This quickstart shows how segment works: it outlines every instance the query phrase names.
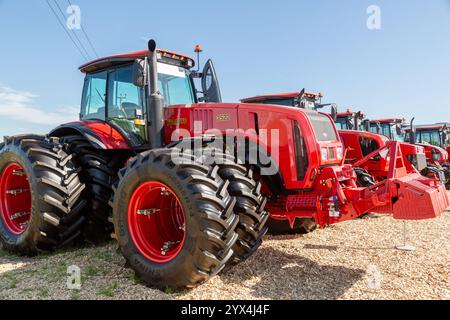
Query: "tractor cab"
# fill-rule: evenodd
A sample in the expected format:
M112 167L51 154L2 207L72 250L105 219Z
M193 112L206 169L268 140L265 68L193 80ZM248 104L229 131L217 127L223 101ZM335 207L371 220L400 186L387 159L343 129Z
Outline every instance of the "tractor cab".
M417 143L428 144L440 147L450 152L450 129L447 123L441 123L443 124L423 125L415 126L415 139ZM410 129L406 129L406 137L409 138L410 134Z
M370 124L369 128L370 132L372 132L383 135L387 137L391 140L401 142L405 141L404 137L405 133L404 129L405 125L405 119L395 118L391 118L389 119L382 119L370 120L369 124Z
M364 113L360 111L356 112L352 111L348 109L344 112L338 112L335 121L336 127L340 130L354 130L361 131L363 130L365 115Z
M322 93L307 93L304 89L300 92L294 92L274 94L260 95L252 97L241 99L241 103L253 103L266 104L281 105L293 107L297 107L310 110L316 110L322 108L321 99L323 97Z
M132 147L148 146L152 140L149 131L149 117L145 78L148 73L149 64L145 61L149 52L145 50L131 53L107 57L90 62L80 67L80 71L86 74L84 82L81 105L80 120L88 123L105 122L120 133L127 141L128 145ZM161 49L157 49L157 87L162 100L163 108L172 105L193 104L201 101L210 102L221 102L221 97L217 79L212 62L208 60L202 72L193 69L195 63L193 59L184 55ZM196 79L201 79L202 91L196 89Z

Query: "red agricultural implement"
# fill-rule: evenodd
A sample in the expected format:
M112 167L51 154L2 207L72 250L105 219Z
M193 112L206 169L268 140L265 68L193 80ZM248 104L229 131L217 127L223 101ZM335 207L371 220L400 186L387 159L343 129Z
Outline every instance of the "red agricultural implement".
M345 163L345 152L331 117L325 113L279 105L240 103L222 103L217 79L212 62L208 61L202 72L194 69L194 60L186 56L157 48L153 39L149 44L149 50L99 59L82 66L81 71L86 74L79 121L59 126L46 137L32 135L7 137L0 151L0 239L8 250L24 254L34 254L42 250L52 250L81 238L96 243L112 231L128 264L148 285L164 288L192 287L221 271L227 263L234 263L244 260L257 250L266 231L269 216L295 226L298 221L308 221L308 227L323 226L355 218L370 211L394 214L394 218L409 219L431 218L441 214L448 205L446 190L433 179L421 177L408 166L405 156L397 143L389 144L387 151L390 157L388 179L369 187L359 187L353 166ZM195 87L200 80L201 91Z

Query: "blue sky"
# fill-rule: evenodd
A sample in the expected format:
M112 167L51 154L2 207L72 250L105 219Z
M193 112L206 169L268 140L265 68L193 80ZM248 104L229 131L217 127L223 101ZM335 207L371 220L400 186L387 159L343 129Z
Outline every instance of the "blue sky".
M204 47L203 60L209 56L214 60L221 84L224 101L236 101L240 98L257 94L299 90L304 87L310 91L322 91L327 102L336 102L341 110L349 107L364 111L372 118L397 116L416 117L418 123L450 121L450 0L421 1L417 0L372 0L264 1L260 0L172 1L143 1L71 0L72 4L81 6L81 21L100 56L144 49L148 36L157 39L160 47L183 53L191 54L195 44L199 43ZM0 136L26 132L44 133L59 123L76 119L83 79L77 68L85 61L58 24L44 0L0 0ZM374 4L381 8L381 30L370 30L366 27L367 7ZM57 0L64 11L68 5L67 0ZM76 31L79 37L83 39L81 31Z

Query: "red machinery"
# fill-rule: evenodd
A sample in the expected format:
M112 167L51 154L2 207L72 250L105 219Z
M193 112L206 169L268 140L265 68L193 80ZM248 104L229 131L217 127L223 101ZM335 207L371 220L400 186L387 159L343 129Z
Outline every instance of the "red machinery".
M201 72L193 70L194 60L183 55L156 48L156 42L150 40L149 50L99 59L80 67L86 75L79 122L61 125L49 134L53 137L30 142L30 136L8 138L0 151L0 181L6 181L2 196L7 202L0 210L0 238L12 252L29 253L54 248L73 240L74 236L62 243L58 237L53 237L53 246L45 247L34 241L37 235L42 238L56 234L62 220L69 227L71 219L65 217L81 216L84 220L71 226L71 231L78 230L88 239L93 234L107 234L112 228L108 221L113 220L115 237L127 262L147 284L161 288L172 287L192 287L221 271L227 263L244 260L258 248L267 229L266 225L269 215L274 219L288 221L292 227L297 220L307 219L322 227L330 224L355 218L370 211L390 214L399 219L421 219L434 217L442 213L448 205L446 190L434 179L422 177L409 166L398 142L391 142L385 147L390 159L387 179L368 187L358 187L356 173L352 165L345 163L345 151L331 116L316 111L277 105L241 103L222 103L217 79L211 60ZM8 182L14 174L27 174L29 185L30 215L23 218L33 222L25 229L15 233L5 223L13 210L14 196L10 191ZM52 195L37 187L47 183L57 191L69 193L63 201L52 202ZM36 194L59 210L36 206ZM82 210L75 206L81 200L85 200L86 209ZM201 96L194 85L199 79L202 84ZM10 163L17 163L23 170L11 168ZM43 164L38 160L43 157L53 163ZM43 220L47 229L44 233L39 228ZM74 180L74 190L67 187Z
M370 131L377 132L397 141L408 141L424 148L428 165L427 170L432 174L439 172L443 172L444 176L443 180L445 181L447 189L450 189L450 172L449 153L450 149L449 134L449 130L445 123L441 124L414 126L413 123L414 119L412 119L410 126L406 128L405 119L392 118L394 119L379 119L370 121ZM413 134L411 134L411 128L413 128Z

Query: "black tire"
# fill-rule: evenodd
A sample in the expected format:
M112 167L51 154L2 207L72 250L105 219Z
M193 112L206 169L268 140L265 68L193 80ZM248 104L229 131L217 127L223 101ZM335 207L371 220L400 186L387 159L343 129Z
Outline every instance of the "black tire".
M253 169L245 167L224 156L224 161L219 166L219 174L222 179L229 181L228 191L230 195L236 198L236 203L234 211L239 217L239 223L236 230L239 236L238 240L233 248L234 254L232 261L234 263L240 262L250 257L260 247L262 240L268 229L266 225L269 218L269 213L264 209L268 199L261 194L261 183L254 180L253 175Z
M375 184L376 183L373 177L365 170L361 168L355 167L354 169L357 176L357 185L360 187L369 187Z
M171 156L171 149L156 149L141 154L129 161L128 167L119 173L120 181L116 189L113 204L113 218L115 229L115 236L118 241L120 248L128 264L147 285L162 289L169 288L176 289L195 286L221 271L227 262L233 255L233 247L239 237L235 231L239 218L233 211L235 200L227 192L228 182L222 180L218 174L219 166L208 166L193 162L191 158L182 157L191 163L178 164L174 163ZM132 195L139 186L148 181L158 181L166 185L175 192L185 212L185 224L186 236L180 252L169 262L157 263L145 258L132 239L128 224L128 208Z
M65 143L65 148L74 155L74 160L82 169L80 175L82 180L85 184L87 189L86 196L87 203L86 212L87 222L83 229L84 240L89 243L96 245L100 244L111 239L111 235L114 227L110 219L112 213L112 209L109 203L113 194L112 185L118 180L118 172L125 164L127 156L120 152L116 152L110 153L104 150L99 150L93 147L91 143L82 136L78 135L61 137L61 142Z
M268 230L269 234L274 235L281 235L302 234L306 234L311 232L315 230L317 226L313 218L297 218L292 229L288 220L277 220L271 218L268 222Z
M447 190L450 190L450 167L448 166L447 165L444 169L445 171L445 175L446 181L445 185Z
M447 190L450 190L450 167L445 165L441 166L442 165L438 165L428 164L421 172L422 175L428 177L435 177L445 184Z
M21 135L23 136L6 137L5 142L0 151L0 173L5 170L6 166L13 163L21 166L30 186L31 200L31 211L27 229L22 233L18 235L12 232L6 225L4 220L0 218L0 239L5 249L13 253L32 256L41 251L50 251L72 243L80 237L84 221L83 210L86 203L82 198L82 194L85 187L78 177L79 170L72 161L72 156L64 152L58 139L35 135Z

